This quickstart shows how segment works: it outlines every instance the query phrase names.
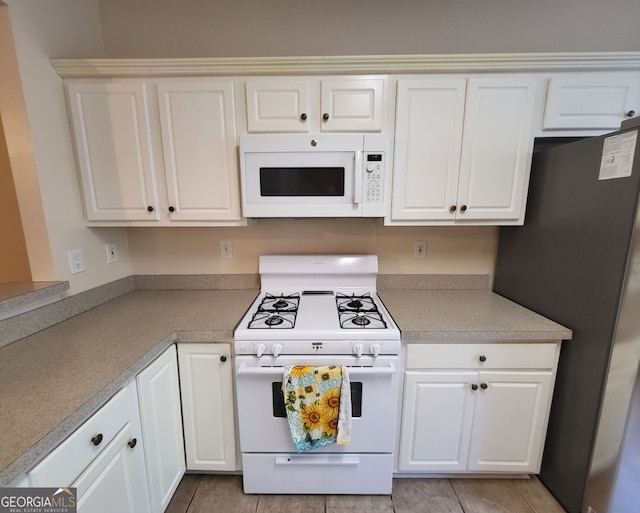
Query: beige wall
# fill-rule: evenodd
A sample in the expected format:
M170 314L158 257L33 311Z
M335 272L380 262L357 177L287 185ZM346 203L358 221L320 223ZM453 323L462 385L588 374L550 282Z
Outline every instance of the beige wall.
M638 31L640 4L637 0L415 0L231 0L182 2L173 0L99 0L106 57L214 57L237 56L340 55L540 52L619 51L640 50Z
M25 281L31 281L31 273L18 205L2 123L2 118L0 112L0 284Z
M144 228L128 229L133 272L137 274L197 274L220 273L258 273L258 256L262 254L294 254L327 253L378 254L380 273L446 274L451 273L474 274L492 274L497 244L496 227L384 227L381 219L291 220L253 220L248 227L210 229L206 228ZM427 244L427 259L413 260L413 244L415 240L425 240ZM233 245L233 260L220 259L220 240L230 240Z
M51 275L34 277L35 280L49 279L68 280L73 294L131 274L128 254L125 229L89 229L84 224L79 188L62 81L50 65L49 59L59 57L99 57L103 55L100 23L97 2L90 0L7 0L25 103L28 126L28 141L34 158L41 198L41 207L44 211L53 266ZM86 271L75 275L70 274L67 250L82 249ZM120 263L107 265L105 242L116 242L120 251ZM29 202L37 208L38 198L21 198L18 190L20 201Z

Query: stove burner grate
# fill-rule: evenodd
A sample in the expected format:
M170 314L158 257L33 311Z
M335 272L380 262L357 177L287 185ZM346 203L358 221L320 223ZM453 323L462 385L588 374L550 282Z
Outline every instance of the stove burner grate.
M263 298L248 324L248 329L289 329L294 328L300 298L300 294L281 295L277 296L267 293Z
M300 299L299 293L275 296L271 294L267 293L266 294L258 308L258 310L274 312L288 311L289 312L297 312Z
M354 329L358 328L365 329L379 329L387 328L387 324L378 308L374 298L368 293L360 295L348 295L341 293L336 293L336 301L341 329Z

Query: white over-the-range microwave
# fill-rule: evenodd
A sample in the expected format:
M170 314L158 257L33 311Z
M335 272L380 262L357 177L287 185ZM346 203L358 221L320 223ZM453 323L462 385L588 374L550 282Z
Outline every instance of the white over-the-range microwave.
M383 217L385 213L385 176L390 158L390 139L386 134L248 134L240 137L240 157L243 216L251 218L278 217Z

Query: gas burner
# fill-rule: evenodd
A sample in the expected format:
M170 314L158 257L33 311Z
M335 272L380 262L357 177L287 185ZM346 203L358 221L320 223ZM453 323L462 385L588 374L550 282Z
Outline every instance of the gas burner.
M359 326L365 326L371 323L371 321L365 314L359 313L352 319L352 321L351 322Z
M277 296L267 293L258 307L258 311L273 312L281 312L285 311L290 312L296 312L299 306L300 296L298 293L287 295L281 295Z
M285 321L284 320L281 316L276 314L272 314L265 320L265 324L271 327L272 326L276 326L281 324Z
M339 312L345 312L349 311L354 312L377 312L378 310L374 300L369 293L358 295L353 294L349 295L337 292L336 297L336 303Z

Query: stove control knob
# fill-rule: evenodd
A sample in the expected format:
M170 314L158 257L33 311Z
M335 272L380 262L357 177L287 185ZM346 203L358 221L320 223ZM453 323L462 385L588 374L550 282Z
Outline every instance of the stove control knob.
M262 357L265 352L266 348L265 344L261 343L260 343L255 346L255 350L257 357Z
M364 351L364 345L360 343L357 343L353 345L353 353L357 355L357 357L361 357Z
M278 357L282 352L283 348L283 345L279 343L275 343L271 346L271 350L274 357Z
M374 343L373 345L372 343L369 349L371 354L375 357L379 356L381 348L380 344Z

